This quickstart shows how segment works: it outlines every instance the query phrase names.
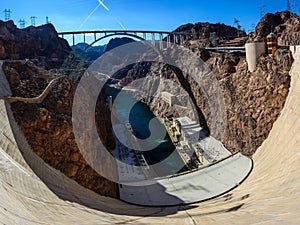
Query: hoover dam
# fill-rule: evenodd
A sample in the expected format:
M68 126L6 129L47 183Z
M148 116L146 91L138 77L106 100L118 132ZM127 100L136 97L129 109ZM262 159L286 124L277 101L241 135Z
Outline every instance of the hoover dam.
M269 135L253 156L254 168L248 178L236 188L225 195L203 202L184 206L164 207L144 207L127 204L116 199L100 196L91 191L84 188L47 164L32 151L24 136L18 127L11 110L10 105L4 97L11 95L9 85L2 72L0 78L0 171L0 212L1 224L136 224L222 224L299 224L300 200L300 156L299 152L300 140L300 58L299 47L291 48L293 52L294 62L290 72L291 82L289 93L283 109L279 117L275 123Z
M90 31L57 33L52 24L18 29L12 20L0 23L0 224L10 225L21 224L233 224L299 224L300 202L299 156L300 136L300 44L300 17L286 10L275 14L268 13L261 19L254 32L247 34L236 28L222 24L199 23L182 25L172 32L122 31ZM145 42L159 53L167 53L172 58L180 55L179 66L163 61L151 54L143 54L158 63L143 61L139 50L145 47L132 39L114 38L105 46L89 46L86 40L94 39L94 44L101 33L100 39L113 36L128 36ZM224 102L217 100L210 104L208 96L219 92ZM216 79L212 80L198 62L202 60ZM169 154L173 156L162 166L155 167L157 162ZM188 54L178 53L171 42L181 46ZM76 35L83 36L84 42L75 45ZM103 87L98 86L101 76L107 81ZM193 76L183 69L195 67ZM134 63L124 67L126 60L130 61L135 57ZM150 94L154 91L162 93L157 98ZM118 46L126 51L113 52ZM158 135L162 128L166 129L166 134ZM107 87L119 93L112 94ZM220 110L211 111L211 105ZM155 154L152 145L158 146ZM59 35L69 38L69 42ZM115 55L118 60L113 64ZM142 95L144 89L148 95ZM156 118L158 124L152 123ZM149 146L150 150L143 153Z

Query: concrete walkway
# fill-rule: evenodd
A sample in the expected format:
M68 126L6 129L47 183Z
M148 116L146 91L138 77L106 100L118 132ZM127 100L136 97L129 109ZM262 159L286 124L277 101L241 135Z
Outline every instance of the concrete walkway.
M44 90L39 96L31 98L17 97L8 97L6 98L9 103L20 102L34 104L39 104L43 102L43 101L47 96L53 87L54 87L55 83L62 77L58 77L50 81L50 82Z

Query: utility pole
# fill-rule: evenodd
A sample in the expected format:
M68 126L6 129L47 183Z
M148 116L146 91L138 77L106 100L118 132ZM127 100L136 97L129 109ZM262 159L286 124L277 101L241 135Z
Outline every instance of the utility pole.
M26 23L24 19L20 19L19 21L20 25L20 28L25 28L25 23Z
M5 21L11 20L10 19L10 14L13 12L9 9L6 9L3 11L5 15Z
M35 19L38 17L34 16L32 16L30 17L31 21L31 25L34 26L35 26Z

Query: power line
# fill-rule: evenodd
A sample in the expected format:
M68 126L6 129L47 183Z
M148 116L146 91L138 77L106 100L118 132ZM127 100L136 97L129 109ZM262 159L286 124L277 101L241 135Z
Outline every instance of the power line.
M12 12L10 9L6 9L3 11L5 15L5 21L6 21L10 20L10 16Z

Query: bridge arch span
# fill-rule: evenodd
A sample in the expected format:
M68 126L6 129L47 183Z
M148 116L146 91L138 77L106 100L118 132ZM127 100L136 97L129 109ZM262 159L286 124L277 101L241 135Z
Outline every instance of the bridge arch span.
M62 38L66 36L71 36L68 40L72 46L74 46L78 43L77 39L78 35L79 37L83 37L83 43L87 44L86 40L87 36L93 37L94 40L90 45L94 44L95 42L105 38L106 37L117 35L125 35L129 36L134 37L141 40L147 40L147 36L150 35L152 40L151 41L154 46L157 42L162 43L165 38L167 43L169 43L165 47L169 47L170 43L178 44L182 44L185 40L189 39L192 35L193 34L181 32L158 31L153 31L131 30L99 30L97 31L79 31L61 32L57 34ZM97 39L97 35L103 35L102 37L98 38ZM164 46L161 45L158 47L163 48Z
M127 36L135 38L143 42L153 48L154 46L150 42L143 38L137 35L132 34L128 33L113 33L111 34L107 34L95 40L90 44L88 46L85 50L86 51L95 44L100 41L106 38L112 37L115 36ZM155 50L157 50L156 47Z

